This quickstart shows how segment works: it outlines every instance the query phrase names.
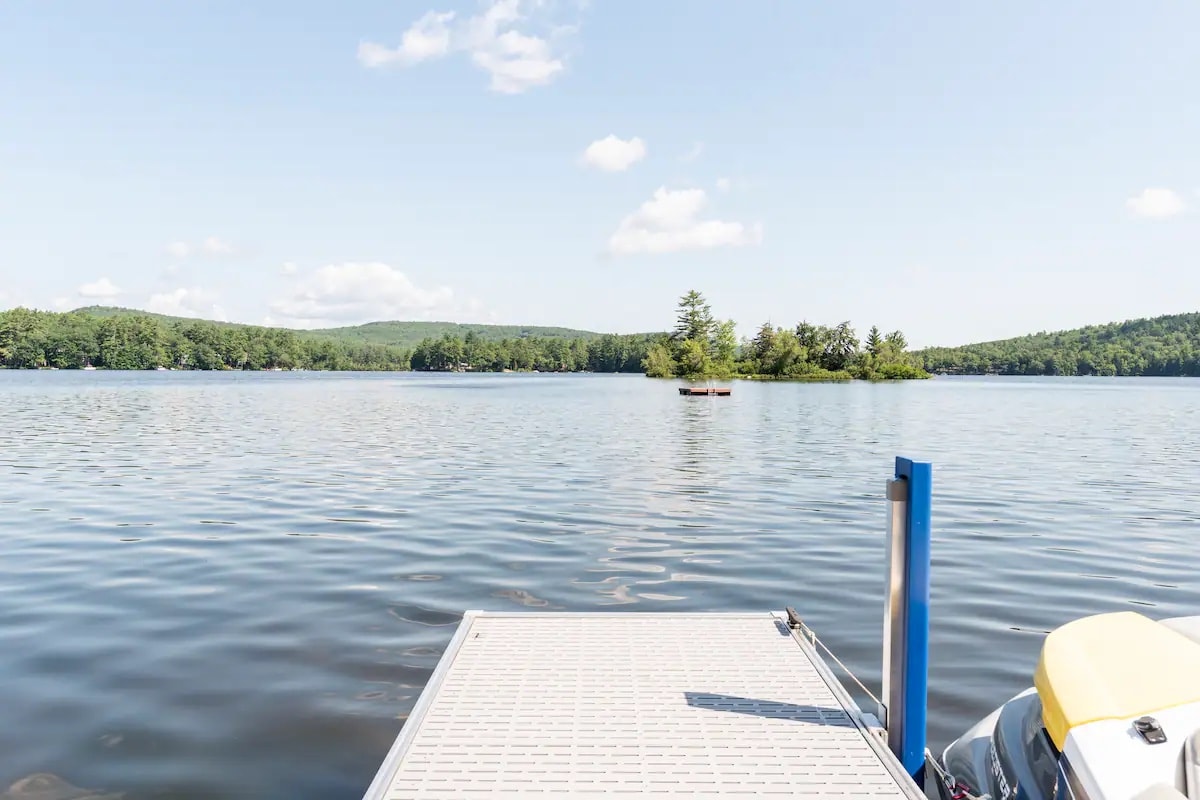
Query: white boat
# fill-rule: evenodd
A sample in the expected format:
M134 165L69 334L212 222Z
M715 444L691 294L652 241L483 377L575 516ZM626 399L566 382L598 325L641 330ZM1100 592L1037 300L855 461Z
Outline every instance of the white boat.
M1200 616L1155 621L1135 612L1119 612L1086 617L1064 625L1047 635L1034 676L1034 687L1014 697L949 746L943 754L946 794L964 798L989 796L994 800L1200 800Z

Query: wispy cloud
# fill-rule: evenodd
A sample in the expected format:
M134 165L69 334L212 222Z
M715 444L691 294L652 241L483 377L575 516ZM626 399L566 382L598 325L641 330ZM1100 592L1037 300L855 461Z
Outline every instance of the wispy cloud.
M198 288L178 288L171 291L151 295L147 302L146 309L151 312L173 316L191 317L225 321L227 317L224 311L218 304L218 295L214 292Z
M680 160L686 162L694 161L700 157L704 151L704 143L700 141L696 141L687 151L680 156Z
M228 255L232 254L236 251L232 245L213 236L205 238L201 245L202 251L210 255Z
M1182 197L1171 189L1158 187L1151 187L1126 200L1126 207L1135 216L1147 218L1165 218L1175 216L1185 211L1186 205Z
M378 262L348 262L323 266L295 283L284 297L271 304L271 316L299 326L312 327L394 319L446 319L479 310L477 303L460 304L450 287L424 288L416 285L401 271L387 264Z
M635 136L626 141L611 134L607 137L592 142L585 150L582 156L582 161L585 165L609 172L624 171L634 164L645 158L647 151L646 143L640 138Z
M729 191L732 187L732 181L726 177L720 177L715 181L715 185L718 191L725 192Z
M490 88L496 92L514 94L549 83L565 69L564 41L575 31L574 27L551 24L548 12L552 5L544 0L492 0L481 13L463 18L452 11L429 11L416 20L402 35L398 46L391 47L372 41L362 41L358 48L358 59L365 67L410 66L462 52L490 76Z
M700 219L700 215L707 202L707 195L703 189L670 190L661 186L637 211L623 219L609 240L608 249L613 255L656 254L722 247L757 245L763 240L763 230L760 223L748 224L710 219Z
M400 44L395 49L371 42L361 42L357 54L361 64L368 67L380 67L395 63L406 66L447 55L450 51L451 41L450 23L455 19L455 12L438 12L430 11L417 20L402 35Z
M107 277L103 277L98 280L80 285L76 291L77 295L81 298L97 300L109 300L123 293L117 286Z

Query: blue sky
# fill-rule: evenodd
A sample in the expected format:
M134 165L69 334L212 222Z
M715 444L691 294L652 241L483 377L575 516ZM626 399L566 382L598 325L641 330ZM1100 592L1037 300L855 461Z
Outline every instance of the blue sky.
M101 303L248 322L316 327L386 318L560 325L625 332L667 328L678 294L696 287L747 336L764 320L902 328L914 344L948 344L1200 308L1200 46L1200 4L1182 2L898 3L517 0L449 2L128 2L8 0L0 4L0 304L58 308Z

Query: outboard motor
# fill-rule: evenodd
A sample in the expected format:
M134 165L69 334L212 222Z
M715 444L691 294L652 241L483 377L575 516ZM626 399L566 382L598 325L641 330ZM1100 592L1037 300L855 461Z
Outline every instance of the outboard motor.
M1035 675L1035 688L1015 697L952 744L942 756L945 769L975 795L987 794L994 800L1200 800L1200 637L1200 618L1159 623L1135 613L1123 612L1084 618L1060 627L1047 637Z

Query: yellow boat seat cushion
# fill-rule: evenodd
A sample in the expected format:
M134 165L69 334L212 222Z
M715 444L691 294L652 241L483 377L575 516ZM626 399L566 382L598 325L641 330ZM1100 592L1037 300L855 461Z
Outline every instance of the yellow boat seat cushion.
M1200 701L1200 644L1165 626L1134 612L1119 612L1082 618L1060 627L1047 636L1033 680L1043 705L1043 722L1054 743L1061 751L1072 728L1100 720L1132 718L1180 705Z

